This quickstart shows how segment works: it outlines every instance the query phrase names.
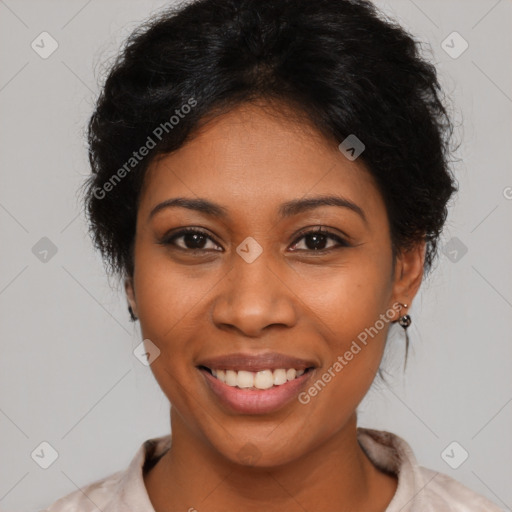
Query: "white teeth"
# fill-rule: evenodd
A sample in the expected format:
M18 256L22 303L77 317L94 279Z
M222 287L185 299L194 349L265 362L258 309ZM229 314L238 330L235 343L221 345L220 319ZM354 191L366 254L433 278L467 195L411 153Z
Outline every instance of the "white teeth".
M273 373L273 381L274 385L281 385L287 383L286 370L282 369L275 369Z
M292 368L293 369L288 369L286 372L287 379L288 381L292 380L296 378L297 371L296 370Z
M237 386L241 388L249 388L254 386L254 375L252 372L244 371L239 371L237 377Z
M274 386L278 386L299 377L304 374L305 369L297 370L292 368L290 369L277 369L273 371L269 369L256 372L227 370L221 370L211 369L212 373L217 379L231 387L236 387L244 389L250 388L261 389L261 390L268 389Z
M237 386L237 372L236 372L232 370L226 370L225 374L225 378L224 382L228 385L233 387Z
M265 371L260 371L255 374L254 381L254 386L258 389L267 389L273 386L273 374L271 370L263 370Z

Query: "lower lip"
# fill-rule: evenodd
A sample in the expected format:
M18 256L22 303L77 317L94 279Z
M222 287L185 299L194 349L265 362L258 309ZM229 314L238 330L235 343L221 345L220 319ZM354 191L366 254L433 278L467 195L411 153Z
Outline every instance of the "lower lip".
M210 388L220 401L230 409L238 413L247 414L264 414L273 412L278 410L286 405L292 400L297 397L300 392L301 388L305 387L313 371L312 368L299 377L278 386L274 386L268 389L262 390L248 390L235 387L229 386L216 378L206 370L199 368Z

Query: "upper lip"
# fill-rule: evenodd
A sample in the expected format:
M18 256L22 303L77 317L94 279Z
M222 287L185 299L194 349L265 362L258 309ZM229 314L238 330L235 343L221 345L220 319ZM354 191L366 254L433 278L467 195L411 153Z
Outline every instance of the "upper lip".
M315 366L314 361L299 358L279 353L272 352L255 355L240 353L234 353L208 358L200 361L198 365L217 370L242 370L255 372L264 370L287 369L293 368L299 370L303 370Z

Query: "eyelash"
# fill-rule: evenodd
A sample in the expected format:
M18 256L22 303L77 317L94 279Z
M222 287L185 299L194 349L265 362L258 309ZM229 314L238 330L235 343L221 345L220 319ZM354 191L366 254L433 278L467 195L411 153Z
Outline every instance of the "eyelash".
M338 247L333 247L326 249L319 250L305 249L298 250L298 252L308 252L322 255L343 247L349 247L350 245L346 240L320 226L319 228L311 230L305 230L299 233L292 246L295 246L302 239L309 235L323 235L339 243ZM195 253L201 251L207 251L210 249L203 249L199 248L195 249L190 249L177 246L174 242L177 239L188 234L198 234L204 236L218 245L214 239L204 231L194 228L185 228L169 237L166 237L159 242L162 245L167 246L171 245L175 248L182 251Z

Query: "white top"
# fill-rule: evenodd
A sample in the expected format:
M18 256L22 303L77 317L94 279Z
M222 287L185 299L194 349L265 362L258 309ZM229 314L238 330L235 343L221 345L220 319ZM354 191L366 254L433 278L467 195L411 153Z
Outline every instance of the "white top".
M498 506L445 474L419 466L411 448L405 440L392 433L358 427L357 434L359 443L375 466L398 476L398 484L396 492L385 512L503 512ZM143 471L152 467L169 448L171 443L171 434L147 440L142 444L127 468L88 485L81 490L75 491L60 499L42 512L131 512L155 512L144 485Z

